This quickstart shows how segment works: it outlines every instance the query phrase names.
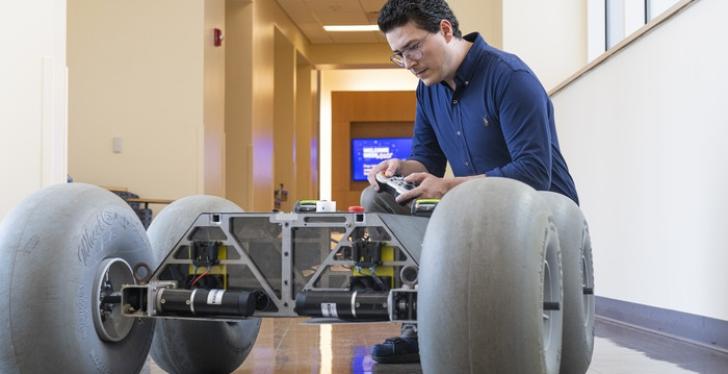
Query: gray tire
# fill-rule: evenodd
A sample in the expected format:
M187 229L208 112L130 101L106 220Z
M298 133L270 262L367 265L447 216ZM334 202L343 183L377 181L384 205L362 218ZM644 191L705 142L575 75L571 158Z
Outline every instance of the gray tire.
M129 206L117 196L96 186L75 183L57 185L43 189L29 196L5 217L0 229L0 373L138 373L144 365L151 344L154 324L153 320L130 320L117 314L117 319L126 321L128 329L116 342L103 340L94 322L94 315L100 311L93 295L100 266L113 258L124 260L128 265L130 279L133 284L131 268L141 263L150 264L154 262L146 234L141 223Z
M178 320L161 320L157 322L154 341L152 345L151 356L158 365L167 372L175 374L188 373L230 373L241 365L254 345L260 326L260 319L255 318L236 323ZM187 197L174 202L160 212L150 225L148 233L157 262L159 264L189 228L197 217L204 212L242 212L241 208L229 201L219 197L199 195Z
M594 281L591 243L587 223L579 207L569 198L553 192L540 192L543 199L550 207L554 221L557 227L562 255L564 287L564 323L562 345L561 374L585 374L590 364L594 343L594 299L593 295Z
M433 213L424 238L420 269L418 305L418 324L421 364L424 373L558 373L561 342L562 314L559 310L544 311L544 300L561 304L562 296L560 253L556 229L551 221L549 210L533 189L522 183L509 179L489 177L464 183L448 192Z

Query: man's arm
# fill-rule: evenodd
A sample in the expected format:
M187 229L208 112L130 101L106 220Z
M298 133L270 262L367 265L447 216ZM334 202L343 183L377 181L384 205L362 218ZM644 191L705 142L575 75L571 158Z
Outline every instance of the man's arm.
M417 161L425 170L420 170L413 168L411 172L403 175L408 175L414 172L428 172L436 176L442 177L444 175L446 163L446 158L439 144L434 130L426 114L425 107L427 98L422 96L424 95L424 84L420 82L417 91L417 99L412 151L408 161Z
M427 172L427 168L420 162L416 160L406 159L408 160L402 160L399 169L399 174L403 176L407 176L416 173L423 172Z
M551 145L552 134L550 134L549 113L549 99L542 86L533 75L525 71L515 71L512 75L499 96L499 102L498 107L501 126L503 133L512 161L505 165L488 171L485 175L512 178L523 182L538 190L546 190L550 187L552 162Z

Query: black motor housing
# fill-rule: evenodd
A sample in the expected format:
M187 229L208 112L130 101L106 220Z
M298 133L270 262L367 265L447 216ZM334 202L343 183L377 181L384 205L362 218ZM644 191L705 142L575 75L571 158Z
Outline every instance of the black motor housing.
M296 305L294 310L298 315L305 316L323 318L332 318L344 320L355 320L388 321L389 317L387 305L388 292L348 291L304 291L298 293L296 297Z
M156 303L158 315L195 316L226 316L247 317L252 316L255 311L259 296L258 292L254 291L211 289L213 290L197 289L180 289L164 288L159 290Z

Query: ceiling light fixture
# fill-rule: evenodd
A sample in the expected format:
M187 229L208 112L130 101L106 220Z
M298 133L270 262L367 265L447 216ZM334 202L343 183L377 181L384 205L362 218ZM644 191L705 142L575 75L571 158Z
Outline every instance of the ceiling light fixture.
M375 31L379 31L378 25L323 25L324 30L331 32L358 32Z

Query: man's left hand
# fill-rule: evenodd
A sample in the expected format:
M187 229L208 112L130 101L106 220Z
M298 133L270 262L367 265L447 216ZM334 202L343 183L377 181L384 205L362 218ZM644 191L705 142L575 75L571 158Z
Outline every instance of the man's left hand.
M452 188L449 179L440 178L426 172L417 172L408 175L404 180L419 186L409 191L399 195L396 199L397 203L403 204L413 199L420 198L420 199L429 198L440 198Z

